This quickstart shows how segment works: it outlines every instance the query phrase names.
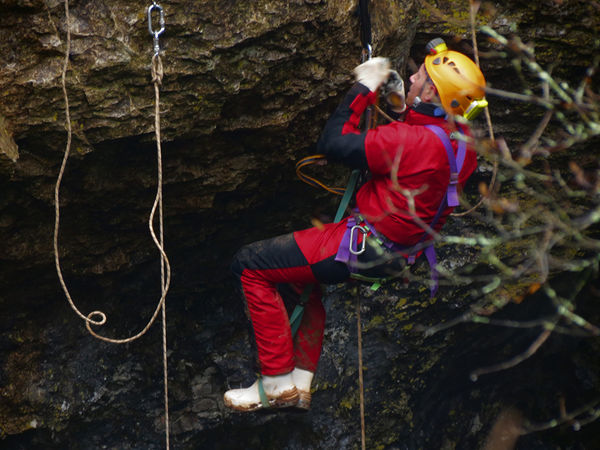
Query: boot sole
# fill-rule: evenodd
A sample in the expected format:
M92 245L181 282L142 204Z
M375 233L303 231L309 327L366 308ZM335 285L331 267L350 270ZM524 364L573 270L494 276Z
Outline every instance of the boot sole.
M297 408L306 411L310 409L311 397L311 393L306 391L298 390L299 396L298 403L294 406Z
M269 407L265 408L260 402L247 405L240 405L234 404L226 398L224 400L225 406L234 410L242 412L253 412L262 409L279 408L283 408L295 406L298 404L300 396L296 388L284 392L279 396L275 398L269 398Z

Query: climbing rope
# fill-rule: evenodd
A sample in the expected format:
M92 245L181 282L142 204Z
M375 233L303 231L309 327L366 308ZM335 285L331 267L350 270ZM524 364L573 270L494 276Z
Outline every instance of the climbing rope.
M335 223L340 222L353 195L360 176L360 171L356 169L352 171L346 188L331 187L320 181L303 173L302 168L312 164L326 165L326 156L322 154L316 154L304 158L296 163L296 174L304 182L315 187L320 187L331 193L342 196L334 219ZM363 379L362 348L362 337L360 311L360 297L355 286L357 303L357 323L359 388L361 431L361 449L366 449L365 416L364 386ZM368 7L368 0L359 0L358 13L360 25L360 38L362 46L361 63L372 58L372 43L371 22ZM299 303L293 311L290 317L290 323L292 335L296 334L302 320L305 304L308 300L313 288L312 284L305 287L300 297ZM365 128L372 128L375 122L372 108L370 106L365 115Z
M151 73L155 94L155 137L157 148L157 173L157 195L159 207L159 238L161 253L161 285L162 303L161 307L162 331L163 373L163 382L165 413L165 436L166 450L170 449L170 431L168 385L168 363L166 317L166 308L164 299L168 290L168 284L165 279L165 270L170 282L170 269L166 255L163 248L164 238L163 213L162 182L162 153L160 129L160 89L164 72L160 52L159 37L165 30L164 12L162 7L154 0L153 4L147 9L149 33L153 36L153 47L154 53L152 58ZM152 12L155 8L158 12L160 29L154 31L152 24ZM153 214L150 215L149 226L151 234L153 234Z
M313 164L322 165L326 164L326 156L323 154L316 154L304 158L296 163L296 173L299 179L314 187L320 187L333 194L342 196L350 190L352 195L361 171L355 170L351 174L349 182L346 188L336 187L331 187L313 177L307 175L302 171L305 167ZM371 59L372 55L372 37L371 20L369 10L369 0L359 0L357 14L359 18L360 30L360 38L362 47L361 62ZM370 106L366 113L365 118L366 128L372 128L375 123L375 119L373 110ZM341 220L341 216L335 222ZM345 203L343 200L340 205ZM338 207L338 214L340 209Z
M161 255L161 264L166 265L166 275L160 278L167 278L162 280L163 292L154 313L148 323L139 333L124 339L113 339L98 334L91 329L89 325L103 325L106 321L106 315L101 311L93 311L86 316L77 308L66 285L61 271L58 243L60 216L60 188L66 165L70 152L72 137L72 130L66 82L66 74L68 66L69 57L67 52L65 60L61 79L65 103L67 130L67 143L55 188L55 213L54 244L55 264L60 283L70 305L77 315L86 322L86 326L92 335L97 338L108 342L121 344L130 342L137 339L146 333L155 320L164 302L170 282L170 265L162 244L155 234L153 223L157 207L159 208L159 218L162 223L162 161L160 139L160 131L157 127L155 131L157 138L158 182L157 192L148 222L151 236ZM152 71L153 80L155 87L156 97L158 100L158 91L162 77L162 64L159 56L155 54L153 58ZM70 52L70 29L67 25L67 41L66 50ZM68 0L65 0L65 10L67 23L70 23L68 4ZM159 124L159 115L156 111L155 127ZM156 104L157 111L160 106Z
M470 0L470 23L471 35L474 52L475 62L478 67L480 67L479 55L475 27L475 17L477 10L479 7L479 2L476 4L474 0ZM495 141L494 131L488 106L486 106L484 110L490 138L493 144ZM451 213L452 216L459 217L467 215L473 212L482 204L485 199L485 195L481 195L479 201L471 208L465 211L457 213ZM494 161L492 176L487 192L491 194L494 188L498 170L498 160Z
M162 182L162 154L160 130L160 87L163 76L163 68L160 56L159 36L164 32L165 26L163 8L154 0L148 11L148 29L153 38L154 54L152 58L151 73L155 94L155 134L157 149L157 164L158 168L157 185L157 191L149 218L148 224L151 236L160 253L161 273L161 295L154 313L146 325L139 333L123 339L115 339L100 335L92 329L90 325L103 325L107 318L104 312L98 310L90 312L86 317L77 307L67 287L61 269L58 242L60 219L60 187L70 152L72 140L72 129L68 94L66 84L66 78L69 62L71 44L69 0L65 0L66 39L65 56L61 78L61 82L65 105L65 116L67 132L67 142L62 162L57 179L54 198L55 206L55 214L54 235L53 239L55 266L61 286L71 307L80 318L84 320L88 332L96 338L110 343L121 344L132 342L145 334L157 318L159 311L162 311L162 334L165 417L166 449L170 448L169 439L168 379L165 299L170 285L171 275L171 270L168 258L164 250L164 240ZM155 9L159 14L160 29L155 31L152 25L152 13ZM159 237L157 237L154 228L154 220L157 208L159 212Z
M314 187L319 187L333 194L343 196L346 189L338 187L331 187L315 178L305 174L302 170L305 166L315 164L322 165L326 164L326 156L323 154L314 154L316 155L307 156L296 163L296 173L299 178L306 183Z
M361 423L361 449L366 450L365 404L364 391L363 368L362 347L362 325L361 327L360 296L358 286L355 286L356 300L357 331L358 349L358 364L359 386L360 417Z
M358 365L359 387L360 420L361 424L361 449L366 450L365 405L363 371L362 344L362 332L360 308L360 298L358 286L355 286L356 292L357 327ZM361 31L360 35L363 48L362 55L362 63L372 58L372 43L371 20L369 10L369 4L368 0L359 0L359 11ZM366 128L372 128L375 124L373 108L369 107L366 113L365 124ZM353 170L350 180L355 179L355 184L352 188L353 191L360 175L359 170Z

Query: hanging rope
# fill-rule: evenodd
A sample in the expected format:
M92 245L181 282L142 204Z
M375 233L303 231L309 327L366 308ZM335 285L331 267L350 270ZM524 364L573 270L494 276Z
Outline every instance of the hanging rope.
M320 181L303 173L301 169L312 164L326 164L326 156L322 154L316 154L304 158L296 163L296 174L302 181L315 187L320 187L331 193L342 196L334 221L338 222L343 218L360 176L360 171L355 169L351 172L347 188L331 187ZM361 428L361 448L365 450L366 446L365 419L365 409L363 375L362 354L362 339L360 311L360 297L356 287L357 311L357 336L358 342L360 414ZM372 57L372 43L371 22L368 7L368 0L359 0L358 13L360 25L360 38L362 46L361 62L364 62ZM290 318L290 324L294 336L301 323L305 305L314 286L309 284L302 292L299 303L295 308ZM365 128L372 128L374 124L373 108L369 108L365 115Z
M361 312L360 311L360 296L358 286L355 286L356 298L357 331L358 349L358 356L359 388L360 409L361 431L361 449L366 450L365 413L364 383L363 376L362 342Z
M479 55L475 27L475 17L479 4L475 4L474 0L470 0L470 21L471 35L474 52L475 61L477 66L480 67ZM491 116L487 105L484 110L490 138L493 144L495 140L493 126L491 120ZM457 213L451 213L452 216L459 217L467 215L473 212L482 204L485 199L485 195L482 195L477 204L470 208L469 210ZM492 177L487 191L489 194L494 190L498 169L498 160L494 161Z
M66 75L69 59L67 52L61 80L65 102L67 129L67 143L62 163L55 188L55 217L54 244L55 264L60 283L71 306L78 316L86 322L86 326L92 335L97 338L108 342L121 344L130 342L144 335L153 323L163 305L170 282L171 271L167 255L164 251L162 243L155 234L153 223L157 207L161 210L159 215L162 219L162 159L160 141L157 139L158 181L157 192L148 223L152 238L161 255L161 265L164 264L166 271L165 279L161 281L163 292L154 313L148 323L139 333L124 339L113 339L98 334L91 329L90 325L103 325L106 321L106 315L101 311L94 311L85 316L76 306L65 283L61 270L58 243L60 216L60 187L69 155L72 138L72 131L66 82ZM159 85L162 77L162 64L159 57L153 58L153 81L157 90ZM65 0L65 11L68 25L70 21L68 6L68 0ZM67 25L67 50L70 50L70 29ZM160 130L156 128L156 137L160 140ZM157 113L155 123L155 127L159 122L159 118ZM156 108L160 107L157 102Z
M146 325L139 333L123 339L115 339L100 335L91 328L92 325L103 325L107 318L104 312L98 310L90 312L86 317L76 306L65 283L61 268L58 241L60 222L60 187L70 152L72 140L72 129L68 94L66 86L66 78L69 62L71 44L69 2L65 0L66 39L65 58L61 78L61 82L65 105L65 116L67 132L67 142L62 162L57 179L54 198L55 206L55 218L53 242L55 266L61 286L71 307L79 317L85 321L86 327L90 334L96 338L110 343L121 344L132 342L145 334L157 318L159 311L162 311L162 333L165 416L166 448L170 449L169 438L168 381L166 321L165 299L170 285L171 275L171 270L168 258L164 250L164 238L162 188L162 155L160 129L160 87L163 76L163 68L159 53L160 49L158 39L160 35L164 30L164 14L162 8L155 0L148 10L149 30L154 39L154 54L152 58L151 73L155 94L155 135L157 147L157 162L158 170L156 195L149 218L148 224L151 236L160 253L161 275L161 295L154 313ZM160 28L157 32L153 30L151 12L156 9L159 13ZM157 208L159 212L159 238L155 233L153 224Z
M361 433L361 449L366 450L365 405L363 371L362 348L362 333L360 309L360 296L358 286L355 286L356 294L358 355L359 395L360 411ZM369 10L369 4L368 0L359 0L359 11L361 31L360 35L363 48L362 57L363 62L372 58L372 43L371 20ZM366 112L365 125L367 129L373 128L375 124L373 108L369 107ZM360 175L356 169L353 174L357 179Z
M159 213L161 261L161 283L162 303L161 307L162 329L163 373L163 378L165 413L165 435L166 449L170 450L170 432L168 386L168 363L166 317L166 308L164 299L168 290L168 283L165 278L165 271L170 282L170 269L166 255L163 248L164 238L163 213L162 182L162 153L160 127L160 88L164 74L162 62L160 55L159 36L165 31L164 12L161 6L154 0L153 3L148 9L148 28L149 32L153 37L153 44L154 54L152 58L151 73L155 94L155 138L157 146L157 163L158 172L157 176L158 182L157 196L159 205ZM152 12L155 8L159 13L159 30L155 31L152 25ZM149 223L151 232L153 235L153 215L151 215Z

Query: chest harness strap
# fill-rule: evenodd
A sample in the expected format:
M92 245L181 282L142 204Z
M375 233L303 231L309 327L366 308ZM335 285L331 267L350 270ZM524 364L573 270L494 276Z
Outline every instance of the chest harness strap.
M409 264L414 264L419 251L411 251L411 247L402 246L386 238L377 232L373 226L355 208L354 215L348 218L346 231L339 246L335 260L347 264L352 278L357 280L373 282L372 289L376 290L382 283L390 280L392 278L376 278L363 276L358 273L357 257L366 250L366 238L369 233L380 246L397 253L409 254L406 257ZM443 129L436 125L426 125L424 126L436 134L443 144L447 155L450 168L450 177L447 190L437 211L429 226L433 229L447 207L454 207L459 205L457 185L466 154L466 141L460 138L456 157L449 137ZM430 266L432 283L430 296L434 297L438 289L437 256L432 242L424 248L424 252ZM417 245L425 241L429 234L425 232ZM359 235L362 235L362 240L359 245ZM460 130L460 134L465 134Z

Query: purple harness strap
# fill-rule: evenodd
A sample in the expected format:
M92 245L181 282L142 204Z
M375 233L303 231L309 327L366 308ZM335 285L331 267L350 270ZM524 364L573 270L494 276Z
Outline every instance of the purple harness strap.
M455 207L459 205L457 187L460 172L462 168L466 154L466 142L461 139L458 146L456 157L449 137L441 127L436 125L425 125L425 127L434 132L442 142L446 151L450 168L450 181L445 195L430 225L431 229L435 226L447 206ZM439 286L439 274L437 270L437 257L434 246L435 245L431 244L423 250L430 266L431 274L431 278L433 282L431 289L431 297L435 296ZM426 232L420 241L422 241L426 238L427 234ZM458 130L463 134L462 128Z
M424 125L435 133L442 142L446 151L450 167L450 178L448 188L436 213L429 226L433 228L437 223L447 206L455 207L459 205L457 188L459 174L462 168L466 154L466 142L460 139L456 158L450 139L444 130L436 125ZM393 251L400 252L407 249L377 235L374 227L362 217L357 221L359 210L355 209L355 214L348 218L346 231L339 245L335 260L346 264L351 273L358 273L356 265L358 251L358 233L352 233L352 229L365 222L367 230L361 227L364 240L368 230L388 248ZM430 244L424 248L424 253L430 266L432 283L431 292L431 297L435 296L438 289L439 274L436 268L437 262L437 257L434 246ZM413 253L408 256L408 263L413 264L417 255ZM429 233L425 232L419 243L424 241Z
M466 153L466 143L464 140L460 140L456 157L455 157L452 145L445 131L440 127L436 125L425 125L425 127L434 132L442 142L445 148L447 154L450 167L450 181L447 192L447 206L454 207L459 205L457 187L459 174L463 164Z
M358 238L353 244L350 239L351 233L351 229L357 225L355 216L350 216L347 221L347 227L339 246L336 256L335 261L342 262L346 264L348 268L351 273L356 273L358 270L355 263L357 259L357 254L349 251L352 244L354 249L358 249Z

